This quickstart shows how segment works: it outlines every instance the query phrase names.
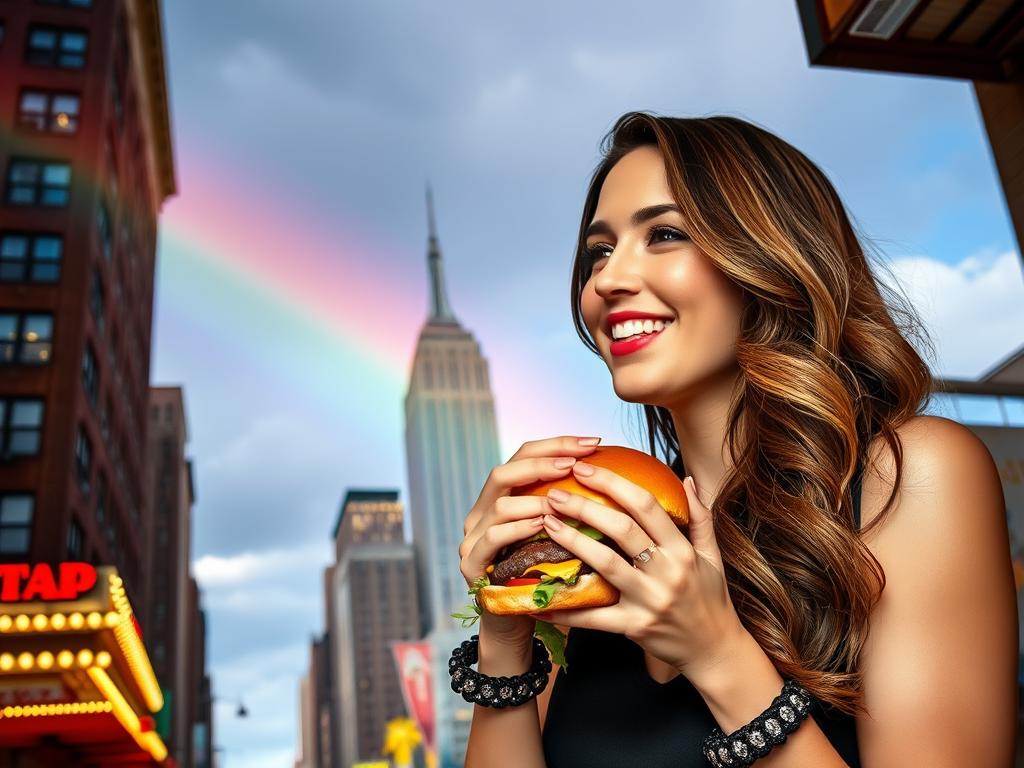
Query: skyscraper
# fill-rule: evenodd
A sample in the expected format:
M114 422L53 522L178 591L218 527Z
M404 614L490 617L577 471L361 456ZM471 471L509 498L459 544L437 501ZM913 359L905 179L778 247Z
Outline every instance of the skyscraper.
M328 635L332 644L330 660L338 729L334 734L341 766L349 766L360 760L381 759L386 721L404 714L405 708L391 646L391 642L415 640L420 623L412 546L403 540L403 507L395 490L351 490L346 493L334 531L337 562L330 571L327 598L330 603ZM310 748L304 754L310 761L315 750ZM311 727L308 741L312 745L315 734ZM315 679L308 684L315 688Z
M160 717L168 722L167 745L180 766L207 765L211 724L205 657L205 617L200 606L200 592L190 570L191 554L192 509L195 499L192 463L186 456L188 433L183 390L176 385L150 388L148 415L148 476L146 480L146 516L149 522L143 548L148 575L141 616L156 675L164 691L168 711Z
M419 336L405 401L407 470L413 541L416 553L424 621L423 635L432 641L439 764L444 768L463 765L472 707L451 691L447 671L447 656L452 647L472 633L449 615L469 603L465 579L461 576L458 548L464 536L463 523L492 467L500 462L494 402L490 384L488 364L476 339L455 317L447 297L431 192L427 187L428 229L429 314Z

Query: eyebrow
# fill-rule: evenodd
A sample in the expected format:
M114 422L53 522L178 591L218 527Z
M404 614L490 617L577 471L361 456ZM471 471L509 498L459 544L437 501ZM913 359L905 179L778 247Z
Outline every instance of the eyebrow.
M639 209L632 214L630 222L634 228L666 212L682 213L681 209L674 204L659 204ZM595 235L613 235L614 233L608 223L604 221L595 221L590 224L585 234L585 239Z

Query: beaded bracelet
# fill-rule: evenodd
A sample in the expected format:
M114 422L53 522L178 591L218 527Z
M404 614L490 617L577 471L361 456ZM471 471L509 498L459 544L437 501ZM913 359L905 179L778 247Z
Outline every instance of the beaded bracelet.
M725 736L719 727L715 727L703 743L703 752L709 763L715 768L745 768L769 753L773 747L785 742L789 734L796 730L809 713L812 700L811 695L796 680L786 680L782 690L767 709L750 723Z
M519 706L544 691L552 667L547 649L539 638L533 637L533 662L530 670L521 675L506 677L493 677L482 674L468 666L477 662L479 635L474 635L453 650L448 663L452 690L460 694L468 702L496 708Z

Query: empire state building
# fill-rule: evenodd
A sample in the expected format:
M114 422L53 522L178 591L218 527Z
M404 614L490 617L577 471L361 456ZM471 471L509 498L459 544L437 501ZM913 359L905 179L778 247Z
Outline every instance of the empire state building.
M476 500L491 468L501 462L488 364L476 339L455 317L447 296L430 192L427 188L428 227L429 315L420 332L405 400L405 434L410 514L413 544L416 554L424 636L432 640L439 765L462 766L472 707L451 691L446 658L453 647L472 633L449 615L471 602L460 568L459 546L464 537L464 520Z

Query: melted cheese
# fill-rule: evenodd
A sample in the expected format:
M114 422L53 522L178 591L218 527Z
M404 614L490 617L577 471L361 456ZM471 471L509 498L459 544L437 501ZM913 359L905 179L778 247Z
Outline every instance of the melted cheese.
M489 574L493 572L494 568L493 564L486 566L485 573Z
M541 563L531 566L526 569L525 575L529 575L536 572L549 576L563 579L570 578L580 569L582 563L580 559L576 558L559 563Z

